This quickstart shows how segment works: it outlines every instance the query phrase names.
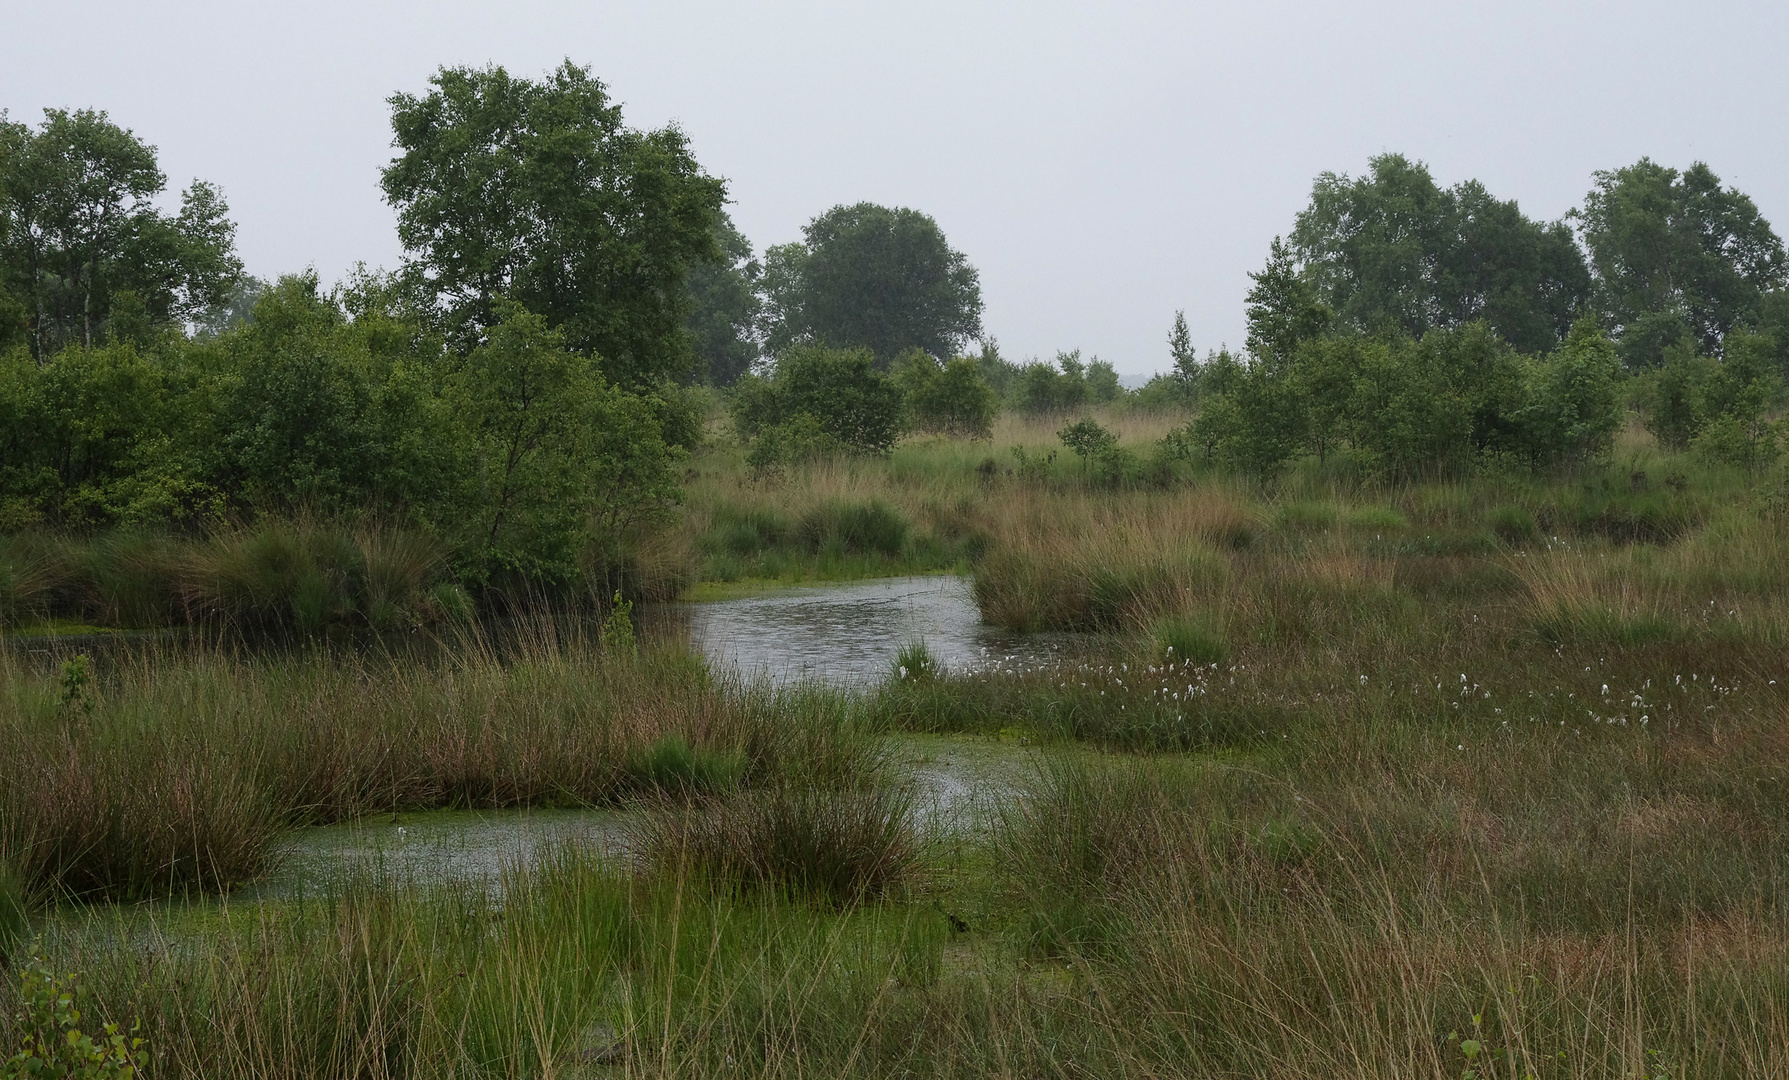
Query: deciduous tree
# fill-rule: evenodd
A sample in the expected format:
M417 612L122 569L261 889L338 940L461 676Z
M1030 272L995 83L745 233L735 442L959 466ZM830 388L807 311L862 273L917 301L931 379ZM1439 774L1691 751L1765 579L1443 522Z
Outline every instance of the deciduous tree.
M1719 356L1725 335L1736 326L1758 322L1766 316L1766 297L1789 283L1789 262L1782 242L1748 196L1723 184L1707 165L1698 162L1682 174L1645 158L1627 168L1599 173L1576 218L1596 271L1598 305L1629 367L1644 368L1661 365L1669 345L1688 337L1704 355Z
M884 369L904 350L916 347L936 357L952 357L981 332L982 303L978 275L962 253L952 249L934 219L920 211L863 203L836 207L812 220L804 229L804 242L773 247L766 255L767 342L775 352L799 342L821 343L837 348L866 348Z
M540 315L570 350L596 358L608 379L635 388L689 375L695 362L684 326L691 302L687 279L692 269L722 258L716 242L725 186L699 168L683 133L674 126L645 132L627 128L599 79L568 61L541 82L513 77L500 67L440 69L425 95L396 94L390 100L395 143L401 154L383 171L384 192L398 213L399 236L409 255L408 278L445 320L450 339L467 352L501 321L508 302Z
M183 194L180 212L170 217L154 204L167 185L152 147L96 110L50 110L38 129L0 119L0 308L23 314L32 351L40 363L68 344L91 346L113 336L112 317L116 306L138 332L199 319L207 309L225 302L241 276L241 264L234 252L234 228L220 190L197 180Z

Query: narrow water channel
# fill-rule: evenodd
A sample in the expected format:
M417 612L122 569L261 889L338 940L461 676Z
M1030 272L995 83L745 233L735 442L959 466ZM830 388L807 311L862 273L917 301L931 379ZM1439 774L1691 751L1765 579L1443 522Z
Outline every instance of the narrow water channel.
M921 641L939 663L956 670L1048 664L1072 646L1072 638L1014 635L983 624L966 581L956 577L924 576L794 587L729 600L662 605L641 613L652 636L684 639L716 665L732 667L748 679L766 679L781 685L810 682L861 690L889 677L902 646ZM291 895L351 870L369 870L401 879L496 883L506 866L526 864L566 843L623 856L629 850L639 814L612 810L525 810L488 812L448 811L401 815L294 832L283 845L282 869L259 890L262 895ZM1024 748L982 740L900 737L893 750L897 766L914 793L923 826L948 833L977 828L1012 789L1031 760Z

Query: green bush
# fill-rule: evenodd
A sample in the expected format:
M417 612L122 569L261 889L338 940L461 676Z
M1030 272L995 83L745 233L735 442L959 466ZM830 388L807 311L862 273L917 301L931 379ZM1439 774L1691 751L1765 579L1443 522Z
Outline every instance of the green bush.
M993 420L997 411L997 397L982 374L977 360L969 357L957 357L942 365L930 355L917 350L910 350L895 360L893 379L902 390L915 427L920 430L973 439L985 439L991 436Z
M23 1043L0 1064L0 1076L8 1080L50 1080L103 1080L108 1077L126 1080L140 1075L144 1046L139 1023L126 1032L115 1022L82 1024L85 996L76 980L56 975L36 959L20 971L20 1013L15 1023L23 1035Z
M900 388L876 368L873 356L866 350L835 350L816 345L793 346L778 359L772 378L742 378L732 394L732 416L736 431L745 439L756 439L776 429L783 429L780 437L788 442L796 432L791 427L800 417L813 432L808 441L824 436L848 453L887 454L901 434L905 403Z

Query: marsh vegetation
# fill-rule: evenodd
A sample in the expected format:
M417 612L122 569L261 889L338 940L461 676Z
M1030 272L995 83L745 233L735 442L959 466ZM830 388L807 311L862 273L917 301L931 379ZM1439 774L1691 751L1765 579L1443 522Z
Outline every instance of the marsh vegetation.
M1025 472L1011 450L946 440L902 443L888 458L822 460L756 479L741 450L719 441L695 457L683 548L715 573L746 553L787 580L971 564L975 598L990 622L1089 631L1087 650L1059 664L936 666L919 650L866 692L751 685L663 644L616 651L563 619L522 623L501 641L472 628L427 659L343 645L269 649L206 641L126 643L89 663L14 651L5 662L5 844L14 890L33 914L9 946L79 980L91 1015L140 1029L139 1063L151 1075L1251 1074L1760 1075L1781 1067L1789 1038L1789 891L1783 519L1750 474L1706 469L1631 432L1618 464L1558 481L1524 474L1390 487L1344 483L1310 463L1268 494L1218 474L1159 489L1111 490L1067 458ZM266 875L283 831L314 823L453 807L626 806L638 829L623 855L568 845L506 870L497 886L350 868L301 897L230 901L230 888ZM917 815L903 732L985 744L1024 762L992 814L969 830ZM816 508L854 504L901 523L899 544L868 551L802 541L796 525ZM1166 420L1105 414L1120 443L1145 451ZM775 522L751 554L715 542L752 519ZM997 435L1041 448L1052 426L1009 417ZM1691 495L1651 479L1683 469Z
M942 1076L1747 1077L1789 1072L1789 483L1781 457L1789 310L1784 247L1750 201L1702 166L1599 172L1581 210L1554 224L1390 154L1357 179L1327 173L1249 292L1246 349L1196 355L1184 318L1168 334L1173 370L1134 390L1096 356L1011 361L983 334L978 275L926 214L859 203L816 215L801 240L754 257L680 130L633 131L594 76L570 63L539 81L459 67L391 100L397 156L382 178L410 258L394 275L244 279L220 191L196 182L170 217L153 149L96 113L50 113L36 129L0 119L0 1045L0 1075L201 1077ZM757 679L651 627L651 604L922 574L956 575L981 622L1006 635L1073 635L1074 648L966 657L884 629L878 678ZM267 888L303 831L472 813L604 812L622 843L560 838L472 877L376 858L309 870L302 889ZM71 193L110 168L113 232L84 232ZM943 813L924 794L946 757L981 789Z

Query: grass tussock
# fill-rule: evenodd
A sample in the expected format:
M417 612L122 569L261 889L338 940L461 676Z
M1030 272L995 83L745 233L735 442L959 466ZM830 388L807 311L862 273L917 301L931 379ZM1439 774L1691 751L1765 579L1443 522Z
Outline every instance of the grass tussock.
M724 891L749 894L767 891L839 905L853 905L894 896L911 885L919 872L922 848L911 797L894 785L839 789L778 787L700 806L686 806L658 813L644 840L642 858L660 878L688 876Z
M136 896L226 888L264 873L273 838L288 827L415 809L608 805L655 793L718 793L796 773L832 776L858 771L862 742L839 717L843 704L817 696L778 696L717 680L687 655L658 651L610 655L585 640L539 632L509 643L468 644L442 657L259 653L170 646L124 647L88 666L85 657L58 668L0 656L0 854L36 892Z

